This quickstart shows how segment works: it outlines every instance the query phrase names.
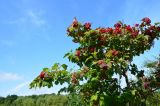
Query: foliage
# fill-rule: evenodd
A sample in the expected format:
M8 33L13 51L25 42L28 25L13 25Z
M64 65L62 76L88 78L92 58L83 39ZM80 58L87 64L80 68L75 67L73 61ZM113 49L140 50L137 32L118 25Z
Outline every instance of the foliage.
M40 95L24 96L20 96L18 97L17 95L17 98L14 98L11 94L11 96L5 98L1 97L0 100L0 106L66 106L68 102L67 96L63 95L59 95L47 94L43 94L45 95Z
M59 93L62 92L67 92L76 94L80 95L83 104L89 104L92 106L108 106L112 105L116 106L135 105L133 106L141 105L145 105L147 97L160 87L157 82L159 80L149 79L144 76L144 70L138 70L137 66L132 62L134 56L138 56L151 48L155 39L158 39L160 36L160 23L155 23L153 26L150 19L146 17L142 19L142 22L133 26L128 25L121 22L120 21L113 26L115 27L101 27L94 29L91 28L91 23L88 22L84 24L82 24L75 19L74 19L72 23L67 30L68 36L72 37L74 43L79 43L79 47L74 52L70 52L66 53L64 57L66 57L72 62L78 65L79 69L74 72L69 71L66 64L61 65L57 63L50 68L44 68L42 72L33 81L30 85L31 88L36 87L45 87L43 86L51 87L55 84L57 85L59 84L68 83L68 87L62 88ZM120 81L124 78L126 83L126 87L122 87ZM130 79L129 81L129 75L133 75L137 78L136 80ZM81 81L85 81L82 84ZM150 80L155 80L151 82Z
M160 94L158 93L154 93L154 94L150 96L147 98L147 103L146 101L147 106L160 106Z
M10 96L13 100L11 103L10 101L6 96L6 98L4 97L0 97L0 106L89 106L89 104L82 105L83 101L81 101L79 95L72 94L70 95L63 95L47 94L44 94L42 95L23 96L17 96L17 99L15 99L12 95ZM160 95L159 93L155 93L154 95L149 96L149 99L148 97L146 104L147 102L147 106L160 106ZM10 103L11 104L8 104L8 100Z

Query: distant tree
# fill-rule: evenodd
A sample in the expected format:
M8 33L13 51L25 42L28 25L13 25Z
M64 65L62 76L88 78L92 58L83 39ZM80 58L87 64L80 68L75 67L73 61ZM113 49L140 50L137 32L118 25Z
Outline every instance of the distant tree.
M160 89L159 91L160 83L160 54L159 57L158 56L155 60L151 61L147 61L145 64L145 67L148 68L148 74L146 78L147 80L148 78L148 83L150 83L146 86L150 87L148 86L152 87L149 89L155 89L151 91L153 92L152 95L149 96L147 100L149 105L154 106L160 106Z
M8 95L5 99L5 103L4 101L5 106L11 106L11 104L19 97L16 95Z
M23 96L19 96L16 100L15 97L17 96L11 95L10 95L5 98L4 97L0 97L0 106L67 106L65 105L69 106L67 104L68 100L67 96L63 95L59 95L47 94L42 94L44 95L39 95Z
M160 106L160 92L155 92L157 93L154 93L147 98L147 106Z
M23 106L23 101L25 100L24 97L20 96L22 97L18 97L12 104L9 105L18 106Z
M0 97L0 104L3 104L5 100L5 98L4 97Z
M35 101L35 100L29 97L26 97L24 101L23 102L23 106L36 106Z
M46 102L48 98L47 96L47 99L45 95L45 98L44 98L40 96L40 98L39 96L36 102L36 106L48 106L46 105L47 103Z

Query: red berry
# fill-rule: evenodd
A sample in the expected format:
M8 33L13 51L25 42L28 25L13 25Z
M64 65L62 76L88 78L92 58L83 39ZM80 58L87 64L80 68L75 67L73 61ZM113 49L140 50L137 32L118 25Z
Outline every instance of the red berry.
M99 31L101 34L106 33L108 31L104 28L101 28Z
M84 24L85 27L88 31L90 29L91 25L92 24L88 22Z
M103 64L100 64L100 68L105 69L109 68L107 67L109 66L105 63L101 63Z
M149 87L149 83L148 82L144 82L143 87L144 85L145 90L146 89Z
M80 57L81 55L81 51L79 50L77 50L75 54L76 56Z
M73 23L74 24L72 24L74 28L78 27L78 22L76 18L74 18Z
M102 36L101 35L98 39L101 41L106 41L106 37Z
M100 60L96 63L98 63L99 67L103 69L107 69L108 67L108 66L105 62L104 60Z
M119 23L117 23L113 26L116 28L120 28L121 27L121 23L117 22Z
M42 71L39 76L40 76L41 80L42 79L44 78L46 73L43 71Z
M150 26L149 29L151 30L155 30L157 28L154 26Z
M97 62L100 66L100 64L104 63L104 60L100 60Z
M89 48L89 50L90 52L94 52L96 50L94 49L96 48L93 47Z
M153 32L152 34L152 30L148 29L145 31L146 36L147 35L148 35L152 36Z
M115 50L112 50L112 54L113 56L117 56L119 52Z
M131 36L134 38L138 35L139 31L138 30L133 32L132 31Z
M129 24L127 27L126 25L126 29L128 32L132 32L132 29Z
M150 24L151 22L151 20L147 17L146 17L141 20L147 24Z
M115 34L121 34L122 32L120 28L116 27L113 32Z
M113 31L113 29L111 28L106 28L106 32L108 33L112 33Z

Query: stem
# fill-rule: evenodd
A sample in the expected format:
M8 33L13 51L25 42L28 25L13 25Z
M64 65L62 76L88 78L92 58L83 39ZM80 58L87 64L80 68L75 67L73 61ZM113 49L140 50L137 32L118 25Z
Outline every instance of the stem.
M131 87L130 86L128 77L125 73L128 71L123 71L123 76L125 77L126 85L127 83L127 88Z

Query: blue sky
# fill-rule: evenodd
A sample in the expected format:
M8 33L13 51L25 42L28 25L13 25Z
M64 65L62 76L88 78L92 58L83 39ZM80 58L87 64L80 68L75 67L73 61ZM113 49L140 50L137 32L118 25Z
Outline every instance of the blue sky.
M26 95L36 94L57 92L60 87L56 86L50 89L44 88L43 89L31 90L28 89L28 84L39 74L43 67L49 67L56 62L65 63L71 66L74 66L74 64L69 63L67 59L63 59L63 55L70 50L76 48L77 44L72 43L71 38L66 37L66 29L71 23L75 16L81 22L91 22L93 27L93 28L101 26L113 26L115 22L120 20L128 24L132 25L139 22L144 17L150 17L153 23L159 21L160 21L160 0L96 0L1 0L0 3L0 96L5 96L9 94ZM139 57L134 58L135 63L141 67L144 60L151 59L151 60L160 53L160 42L156 40L154 48Z

